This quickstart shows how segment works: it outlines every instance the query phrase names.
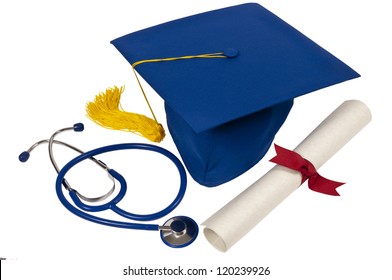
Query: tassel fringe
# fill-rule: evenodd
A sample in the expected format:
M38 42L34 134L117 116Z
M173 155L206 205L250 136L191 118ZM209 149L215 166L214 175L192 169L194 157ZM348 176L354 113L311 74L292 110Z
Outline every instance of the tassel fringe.
M104 128L129 132L131 132L137 135L142 136L154 142L161 142L165 136L165 132L163 126L155 120L140 114L124 111L121 106L120 101L121 95L124 91L124 87L119 87L115 86L112 88L107 88L105 93L101 92L95 98L94 102L88 102L86 105L87 116L93 121Z

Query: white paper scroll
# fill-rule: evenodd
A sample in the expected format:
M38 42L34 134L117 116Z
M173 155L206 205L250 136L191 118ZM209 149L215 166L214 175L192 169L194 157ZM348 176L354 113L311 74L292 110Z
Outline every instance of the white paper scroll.
M301 185L301 174L282 166L276 165L270 171L204 222L204 233L208 241L217 249L224 252L229 249L255 226L269 213L296 189ZM293 150L299 154L304 158L308 160L318 169L364 127L371 121L371 115L370 111L366 105L360 101L354 100L345 101L330 115L305 139Z

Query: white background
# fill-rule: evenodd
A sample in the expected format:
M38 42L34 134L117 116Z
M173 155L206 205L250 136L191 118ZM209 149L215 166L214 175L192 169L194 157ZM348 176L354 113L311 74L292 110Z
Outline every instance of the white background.
M146 142L143 138L127 133L103 129L85 118L84 104L108 86L127 85L122 101L126 110L148 114L128 63L109 42L113 39L131 32L170 20L218 8L244 3L240 1L150 1L38 1L2 1L0 5L0 67L1 111L0 257L7 257L2 263L2 279L127 279L121 274L127 266L157 268L169 267L202 268L215 271L206 277L187 277L191 279L215 279L217 266L269 266L271 273L266 279L392 279L390 267L392 247L390 162L391 154L390 143L391 45L390 34L391 20L388 1L287 1L262 1L258 2L279 16L362 74L360 78L298 98L288 119L276 136L276 143L292 149L333 110L346 99L360 99L368 105L373 114L373 121L319 170L326 177L347 183L339 189L342 197L331 197L311 192L304 184L227 253L218 252L207 242L201 232L195 243L184 249L171 249L162 244L158 232L133 231L100 226L80 219L66 210L57 199L54 187L56 175L49 162L46 147L37 148L25 165L17 160L18 155L36 141L50 136L54 130L84 121L86 128L82 134L66 133L61 138L85 150L122 142ZM172 166L149 155L125 152L103 157L107 164L126 176L130 185L130 198L121 206L135 212L160 210L174 196L178 183ZM271 149L260 163L242 176L224 185L211 189L200 186L189 177L188 190L182 203L172 214L186 214L201 223L266 172L273 166L268 160L275 154ZM85 176L75 175L75 184L88 194L93 194L92 186L103 192L111 183L95 169L89 167ZM165 124L163 101L146 85L150 100L159 120ZM56 147L59 164L64 164L76 154ZM161 146L179 154L168 135Z

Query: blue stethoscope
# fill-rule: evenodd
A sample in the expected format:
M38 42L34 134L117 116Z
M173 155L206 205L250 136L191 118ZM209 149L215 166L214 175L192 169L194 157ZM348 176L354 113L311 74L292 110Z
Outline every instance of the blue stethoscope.
M177 216L169 219L161 226L156 224L133 223L106 219L90 214L92 213L110 210L122 217L130 220L143 222L156 220L165 216L171 212L179 205L185 194L187 181L185 169L177 157L166 149L154 145L137 143L128 143L105 146L86 152L84 152L77 148L67 143L55 139L56 135L64 131L73 130L77 132L85 130L83 124L77 123L72 127L64 128L57 131L48 139L42 140L35 143L26 151L20 154L19 159L22 162L26 162L29 158L32 150L41 144L48 143L49 157L58 175L56 181L56 192L59 199L64 206L72 213L82 218L92 222L108 226L130 229L156 231L160 231L160 235L163 242L170 247L177 248L185 247L191 244L196 238L198 234L198 225L194 220L186 216ZM155 213L149 214L136 214L125 211L117 205L125 196L127 189L127 184L125 178L113 169L109 168L106 164L95 158L96 155L119 150L128 150L133 149L152 151L159 153L165 156L173 162L179 171L180 179L180 186L178 194L172 202L164 209ZM112 187L107 194L99 197L91 198L83 195L76 190L72 188L65 178L66 173L79 163L87 159L93 161L107 172L113 183ZM53 144L57 144L65 146L81 154L71 160L60 170L53 156ZM120 191L110 201L96 206L97 203L107 199L114 193L116 180L120 183ZM75 206L65 197L62 186L68 191L68 193Z

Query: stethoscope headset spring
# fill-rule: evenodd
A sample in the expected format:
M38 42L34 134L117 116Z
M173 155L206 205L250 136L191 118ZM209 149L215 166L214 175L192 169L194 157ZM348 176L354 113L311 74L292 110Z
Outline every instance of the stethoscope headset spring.
M128 222L107 219L97 216L92 215L91 213L109 210L129 220L143 222L156 220L167 215L177 207L183 198L185 194L187 182L186 172L181 162L174 154L163 148L155 145L140 143L127 143L111 145L84 152L74 146L62 141L54 139L59 133L72 130L76 132L84 131L84 126L81 122L70 127L64 128L57 131L48 139L41 140L32 145L28 150L20 154L19 159L22 162L26 162L29 158L31 153L37 146L47 143L49 155L52 164L58 175L56 181L56 193L58 198L65 208L75 215L88 221L108 226L130 229L156 231L160 231L160 235L163 242L170 247L175 248L181 248L190 245L196 238L198 234L198 225L194 220L186 216L176 216L169 219L161 226L157 224L151 224ZM177 195L171 203L165 208L155 213L149 214L135 214L124 210L117 205L124 197L127 191L127 183L124 177L115 170L110 168L103 162L94 157L100 154L122 150L131 150L129 149L145 150L159 153L172 161L177 168L180 176L180 187ZM75 165L87 159L91 160L107 172L113 184L113 185L107 193L101 196L92 198L84 195L72 188L65 178L66 175ZM61 145L71 149L79 153L79 155L67 163L60 169L58 166L53 154L53 144ZM120 183L120 189L116 195L107 202L99 205L94 204L107 200L113 195L116 185L116 181ZM74 204L70 203L63 192L63 188L68 191L68 194Z

